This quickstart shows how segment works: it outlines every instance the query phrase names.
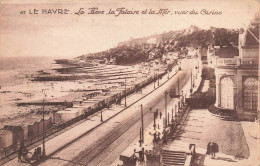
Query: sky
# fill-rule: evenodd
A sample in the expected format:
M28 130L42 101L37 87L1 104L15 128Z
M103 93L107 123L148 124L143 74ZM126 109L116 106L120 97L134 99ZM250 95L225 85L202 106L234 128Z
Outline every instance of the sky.
M100 51L108 49L117 45L117 43L131 38L136 38L161 33L165 31L176 30L186 28L191 25L195 25L206 30L209 26L228 28L245 28L253 17L255 13L259 11L259 2L255 0L199 0L193 1L189 0L163 1L153 1L149 0L137 1L130 1L108 0L104 1L84 0L86 1L78 0L77 3L67 0L54 3L53 1L32 1L26 0L20 1L14 0L0 1L0 56L44 56L67 57L76 57L87 53ZM123 7L129 10L143 11L144 9L157 11L160 9L168 9L173 13L168 15L143 14L127 15L121 14L118 16L112 15L94 15L86 14L93 6L103 10L107 13L110 9L114 10ZM43 9L68 9L70 14L42 14ZM202 15L199 11L204 10L221 12L221 15ZM175 11L191 11L193 10L198 11L197 15L184 14L178 15L174 14ZM39 9L38 14L29 14L29 9ZM83 8L85 14L78 15L74 13ZM27 12L21 15L21 11Z

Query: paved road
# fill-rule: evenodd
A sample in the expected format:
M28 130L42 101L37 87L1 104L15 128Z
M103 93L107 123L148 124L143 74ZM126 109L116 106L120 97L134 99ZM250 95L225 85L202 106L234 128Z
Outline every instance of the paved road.
M143 104L144 114L145 114L144 121L144 125L147 126L153 119L153 114L149 112L149 107L152 106L154 110L155 108L159 108L159 110L164 110L164 91L169 89L173 86L177 87L177 77L181 78L180 79L180 88L188 81L190 77L189 72L192 66L193 65L186 65L183 71L179 72L174 78L169 81L164 85L143 99L127 109L112 119L104 123L93 131L87 134L68 146L55 154L53 157L60 157L60 160L51 159L41 165L97 165L100 163L100 165L108 165L113 162L132 141L138 136L140 127L140 104ZM190 60L185 63L190 64ZM105 157L109 154L109 158Z
M117 107L113 106L110 110L104 110L103 115L103 119L106 120L112 117L116 114L118 115L104 123L100 122L100 113L97 113L85 121L46 142L46 154L53 157L57 157L60 159L49 159L40 165L64 165L68 164L75 165L85 165L88 163L95 165L99 163L106 162L111 163L119 156L126 146L128 146L139 133L140 121L140 104L143 104L145 119L145 126L149 124L153 120L152 113L149 113L148 109L151 105L154 109L158 108L164 112L164 93L165 91L177 86L177 77L180 77L180 88L189 80L190 76L189 74L194 60L185 60L182 66L184 70L180 72L166 83L147 96L145 95L154 90L154 83L144 88L142 94L134 94L127 97L127 105L134 104L123 111L124 107ZM5 164L8 165L30 165L27 163L18 163L16 158ZM167 75L160 81L160 85L167 80ZM110 154L111 157L101 157L105 154ZM143 97L145 97L140 101L136 103L137 100ZM176 72L170 73L170 77ZM158 86L156 82L156 89ZM60 148L65 146L67 148Z

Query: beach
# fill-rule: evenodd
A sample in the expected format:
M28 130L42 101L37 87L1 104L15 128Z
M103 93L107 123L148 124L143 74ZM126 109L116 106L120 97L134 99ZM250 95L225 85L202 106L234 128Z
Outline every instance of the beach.
M35 104L16 106L21 103L38 103L43 101L43 99L47 102L71 102L77 104L76 100L87 100L89 94L96 92L104 96L106 92L120 88L124 88L124 83L128 86L133 86L140 82L164 72L165 70L165 65L155 65L153 62L149 63L149 62L130 65L101 64L89 61L90 62L82 62L76 59L69 62L71 63L58 63L53 60L55 59L38 57L38 58L27 57L27 61L25 56L19 65L14 65L12 60L6 59L1 68L0 111L0 127L18 120L19 119L28 117L42 109L42 105ZM154 72L156 68L160 68L158 72ZM48 110L50 110L55 106L49 106Z

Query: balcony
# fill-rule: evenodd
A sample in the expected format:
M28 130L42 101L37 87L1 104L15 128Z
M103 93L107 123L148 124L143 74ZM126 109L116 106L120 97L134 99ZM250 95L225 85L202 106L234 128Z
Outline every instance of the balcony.
M216 67L221 68L258 68L259 62L258 64L258 59L256 58L245 58L241 59L237 58L217 58L216 61Z

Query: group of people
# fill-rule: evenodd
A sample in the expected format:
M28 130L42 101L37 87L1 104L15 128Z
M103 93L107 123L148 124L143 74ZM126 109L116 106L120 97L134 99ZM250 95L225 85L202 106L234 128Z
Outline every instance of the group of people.
M209 155L213 156L211 157L214 158L215 158L216 153L219 152L218 144L216 142L212 141L210 142L209 142L207 146L207 150L206 154Z
M31 162L31 160L39 160L41 156L41 149L42 148L38 147L34 149L34 153L33 154L30 152L22 145L21 147L20 145L20 147L17 153L18 153L18 162ZM33 155L30 157L28 156L29 152L30 153Z

